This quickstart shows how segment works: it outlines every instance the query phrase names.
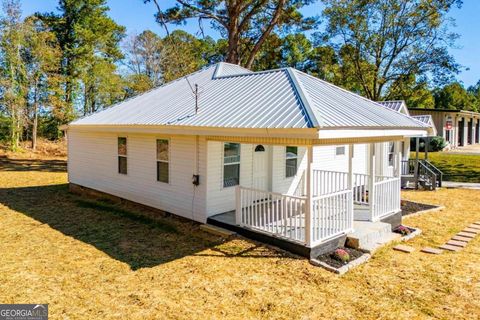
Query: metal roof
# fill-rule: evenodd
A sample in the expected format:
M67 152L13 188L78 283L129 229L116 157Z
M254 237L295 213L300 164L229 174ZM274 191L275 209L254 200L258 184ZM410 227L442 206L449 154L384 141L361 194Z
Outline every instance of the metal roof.
M70 125L166 125L235 128L281 128L344 127L421 128L425 126L409 117L386 108L377 103L291 68L287 68L258 72L253 72L236 65L219 63L161 86L138 96L126 100L109 108L74 121ZM198 85L198 96L194 94L195 85ZM196 99L198 104L198 113L195 113Z
M402 111L402 107L404 109L406 109L406 106L405 101L401 100L391 100L389 101L379 101L378 103L386 107L395 111L400 112Z

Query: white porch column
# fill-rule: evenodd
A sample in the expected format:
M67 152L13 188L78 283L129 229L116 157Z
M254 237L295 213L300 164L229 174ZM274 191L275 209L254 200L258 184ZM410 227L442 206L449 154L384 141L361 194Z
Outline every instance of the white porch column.
M476 125L477 119L473 118L472 119L472 132L471 143L472 145L477 143L476 138Z
M307 147L307 159L306 180L307 180L306 187L307 185L306 195L307 201L306 199L305 222L305 242L307 247L311 247L312 239L311 216L313 204L312 201L313 184L312 173L313 151L312 144Z
M354 150L354 146L355 145L351 144L349 146L349 151L348 170L348 178L347 185L349 190L352 190L353 188L353 164Z
M466 118L464 116L463 118L463 129L462 127L463 133L462 146L466 146L468 143L468 123Z
M373 218L375 210L375 190L374 186L375 182L375 173L376 167L375 169L376 162L375 147L376 143L370 143L369 146L369 152L370 158L368 174L369 180L369 193L368 198L370 214L370 220L373 220Z
M402 173L402 160L403 158L402 153L403 151L401 147L402 146L402 142L396 142L395 145L395 152L396 150L395 157L395 171L394 176L397 177L401 177Z

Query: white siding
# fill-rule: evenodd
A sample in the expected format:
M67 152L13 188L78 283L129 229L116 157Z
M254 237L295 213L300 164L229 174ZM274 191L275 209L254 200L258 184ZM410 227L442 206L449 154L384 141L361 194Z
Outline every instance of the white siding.
M348 172L349 147L345 144L345 154L337 156L336 153L336 146L322 146L314 147L313 158L314 166L321 170L344 172ZM354 149L353 172L367 174L368 156L368 146L365 144L354 144Z
M200 186L194 187L192 183L192 178L197 164L195 151L196 147L196 136L175 136L111 133L89 132L74 130L70 129L68 133L69 144L68 159L69 182L94 189L166 211L201 222L205 222L206 218L205 210L206 206L206 168L205 164L206 146L205 139L200 137L199 141L198 160L200 179ZM161 183L156 180L156 138L167 138L170 142L170 184ZM118 174L117 151L117 139L120 135L127 137L127 159L128 175Z

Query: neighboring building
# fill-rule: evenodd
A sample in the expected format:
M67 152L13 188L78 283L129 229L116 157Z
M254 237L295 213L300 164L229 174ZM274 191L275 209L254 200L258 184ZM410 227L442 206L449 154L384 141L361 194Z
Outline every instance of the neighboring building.
M434 123L439 136L443 137L447 141L449 142L452 147L464 146L470 144L476 144L480 143L480 113L462 110L430 109L409 108L410 114L413 116L430 115Z
M386 221L395 226L401 222L400 201L400 177L402 154L402 142L410 137L427 136L431 129L425 124L399 112L393 111L377 103L291 68L254 72L226 63L220 63L68 124L68 172L71 185L82 186L156 208L203 223L207 222L233 228L248 235L257 235L300 254L312 255L341 240L354 229L354 220Z

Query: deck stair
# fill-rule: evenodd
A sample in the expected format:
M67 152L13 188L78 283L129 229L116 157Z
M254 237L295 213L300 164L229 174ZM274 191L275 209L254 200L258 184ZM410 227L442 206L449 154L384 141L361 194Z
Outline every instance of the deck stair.
M402 188L420 188L428 190L434 190L438 187L442 187L443 172L441 171L430 162L428 160L420 159L418 161L418 165L416 159L411 159L402 161ZM415 186L416 174L418 175L418 186Z
M376 250L379 247L389 242L400 238L402 236L399 234L391 232L391 225L387 223L379 222L358 221L354 221L354 232L347 234L346 246L367 251L372 252Z

